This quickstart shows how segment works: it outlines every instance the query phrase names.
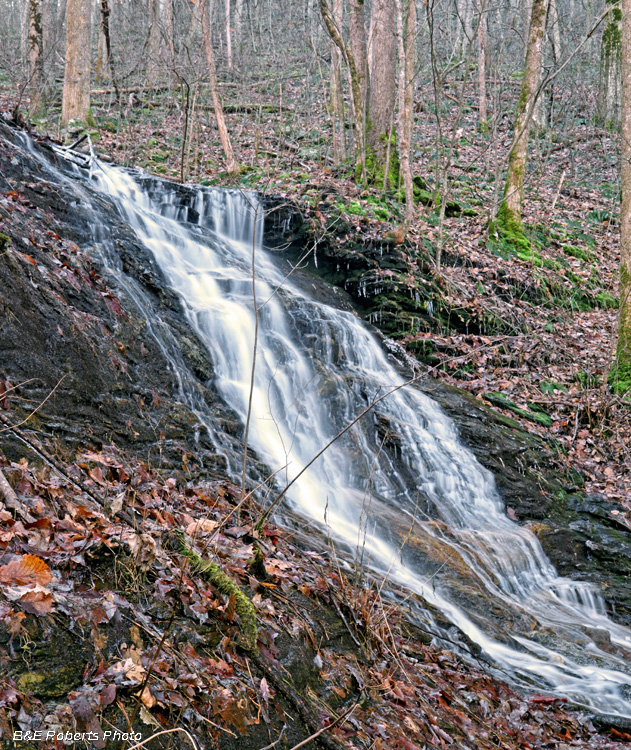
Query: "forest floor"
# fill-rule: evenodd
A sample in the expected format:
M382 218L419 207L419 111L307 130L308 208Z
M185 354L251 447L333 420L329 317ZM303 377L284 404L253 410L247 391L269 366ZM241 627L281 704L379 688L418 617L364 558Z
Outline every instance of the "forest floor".
M401 228L405 208L394 193L356 185L350 163L333 166L330 120L325 110L304 106L304 82L288 80L283 90L284 108L264 87L248 89L245 109L228 89L225 95L228 124L242 172L235 180L222 171L222 154L211 108L189 108L188 115L170 95L164 100L143 92L123 110L113 110L111 95L94 104L96 149L119 163L144 167L150 172L170 178L277 193L297 201L316 233L350 248L394 238L409 269L399 274L401 291L414 295L425 281L419 278L419 255L442 291L444 305L458 310L458 327L431 318L431 309L420 326L397 331L396 338L414 351L430 352L431 373L492 403L530 430L555 440L560 467L577 469L584 477L583 492L600 494L620 504L631 528L631 408L627 399L615 394L607 384L615 354L619 265L619 188L617 138L589 124L587 116L560 132L550 130L533 140L524 201L524 219L532 250L523 251L490 234L488 228L503 187L503 172L512 134L511 89L505 93L504 109L489 134L479 133L473 89L460 122L455 122L458 107L447 99L441 123L445 153L451 149L447 197L468 210L439 224L439 206L420 204L404 242ZM436 117L419 103L416 114L413 173L422 177L432 192L443 165L437 163ZM434 264L439 245L444 259L439 271ZM51 120L36 124L55 135Z
M470 750L554 748L623 748L631 734L604 724L599 735L589 717L568 709L563 699L537 694L520 696L504 684L446 650L430 645L431 636L410 624L401 608L381 597L380 589L363 587L331 561L326 549L314 552L294 543L291 533L268 525L258 532L249 508L235 510L242 493L227 482L208 482L186 487L111 447L98 452L85 451L61 473L46 468L39 470L24 460L4 469L27 509L23 519L0 510L2 544L20 554L5 553L0 570L0 624L0 668L0 731L8 739L17 728L22 732L139 732L144 739L164 729L186 726L203 747L258 749L280 740L286 748L327 726L320 738L326 748L393 750L457 747ZM247 616L236 597L183 553L183 542L202 556L211 546L221 562L222 573L241 584L257 623L254 635L245 628ZM62 743L7 742L7 748L63 748ZM182 732L170 745L153 741L148 748L190 746Z

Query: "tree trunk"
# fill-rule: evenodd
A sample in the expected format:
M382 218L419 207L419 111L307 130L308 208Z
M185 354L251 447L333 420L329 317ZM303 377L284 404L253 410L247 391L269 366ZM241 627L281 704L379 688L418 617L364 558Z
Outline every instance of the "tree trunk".
M233 65L232 42L231 12L231 0L225 0L225 25L226 47L226 57L228 70L232 71Z
M614 4L607 15L607 22L602 35L600 73L598 101L598 119L601 125L613 130L619 130L621 125L622 53L621 41L622 13L618 4Z
M43 36L40 0L29 0L29 16L28 39L29 63L29 77L30 111L32 115L41 115L45 108L45 86L43 60Z
M164 27L164 33L168 55L169 63L173 68L175 65L174 58L175 54L174 43L174 29L173 6L173 0L160 0L160 13Z
M397 19L397 30L399 69L399 82L398 86L399 102L398 136L399 142L399 155L404 185L406 204L406 227L410 226L414 217L414 188L410 160L410 153L413 113L414 85L415 43L416 19L416 0L395 0ZM404 17L404 4L406 12Z
M397 186L399 171L398 159L392 141L395 140L392 133L396 91L396 16L394 0L373 0L369 46L368 103L366 119L366 171L368 180L377 184L383 184L393 188Z
M366 99L368 78L367 63L367 45L366 38L364 0L349 0L349 36L350 46L354 59L358 76L361 95L362 107L362 120L364 115L363 113L366 105Z
M92 125L92 118L90 110L90 71L91 35L91 0L68 0L66 13L67 17L66 28L66 55L62 107L62 125L66 126L70 120L77 119Z
M487 20L486 9L482 0L477 0L477 8L480 15L478 27L478 87L479 99L478 124L480 132L488 133L487 110L486 75L487 24Z
M226 169L231 174L238 173L238 168L224 116L222 103L219 94L214 55L211 38L211 22L214 5L214 0L202 0L200 7L203 44L207 63L209 83L211 91L212 100L220 138L226 161Z
M507 236L515 235L517 240L523 235L522 222L522 200L528 148L530 127L540 84L547 9L546 0L533 0L524 74L516 113L512 148L509 155L508 171L503 200L497 217L498 229Z
M460 45L460 55L463 60L466 58L470 43L472 42L474 33L474 6L475 0L458 0L457 4L460 17L460 21L462 28L462 37Z
M149 22L147 50L146 79L149 85L155 83L158 78L160 67L160 55L162 44L162 38L160 26L160 0L148 0L148 10Z
M236 0L234 19L234 45L236 53L236 65L239 66L242 52L243 40L243 24L244 0Z
M341 33L341 29L338 29L332 16L327 0L319 0L320 11L330 37L340 50L348 66L351 84L351 94L355 121L356 141L356 174L360 177L365 174L365 146L363 120L362 114L363 110L360 78L354 56L350 46L345 43Z
M622 108L621 115L622 137L621 172L620 277L620 300L617 351L617 368L612 374L612 382L619 393L631 390L631 0L623 0L622 5L621 55L622 69Z
M332 47L331 52L330 110L331 110L334 135L333 142L334 160L337 165L346 159L345 146L344 120L341 71L341 51L335 43L331 42ZM342 0L334 0L333 9L334 22L340 31L342 27Z
M96 80L105 78L104 67L108 67L114 89L119 98L119 93L114 68L111 46L110 27L109 23L110 13L109 0L100 0L100 22L96 72L95 77Z

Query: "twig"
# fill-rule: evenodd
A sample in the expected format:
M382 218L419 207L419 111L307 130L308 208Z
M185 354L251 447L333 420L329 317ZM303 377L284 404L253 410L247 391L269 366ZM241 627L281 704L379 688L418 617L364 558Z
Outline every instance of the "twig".
M327 726L322 728L312 735L294 746L289 750L297 750L315 739L323 733L331 729L340 723L354 711L359 704L355 703L352 707ZM128 749L133 750L133 748Z
M61 379L57 383L42 402L25 418L20 422L14 425L0 429L0 434L2 433L19 427L26 423L50 398L55 392L63 380L65 379L66 375L63 375Z
M566 170L564 170L562 174L560 179L558 188L552 204L551 206L551 210L553 211L555 207L557 201L559 197L560 193L564 180L566 174Z
M191 735L188 731L180 727L176 727L171 729L163 730L152 735L146 739L128 748L128 750L136 750L141 747L145 745L152 740L162 735L175 733L176 732L181 732L185 734L188 738L193 746L194 750L198 750L198 747L195 741Z
M0 414L0 421L7 425L6 431L11 432L22 442L44 461L48 464L61 476L80 492L85 494L97 505L103 508L106 508L106 501L94 493L80 480L74 480L59 464L48 452L42 445L31 436L28 437L16 426L11 425L9 421L4 415ZM137 531L137 525L131 515L122 509L116 514L133 528Z
M262 748L259 750L273 750L279 742L280 742L284 735L286 730L286 725L283 725L281 731L277 740Z
M416 382L423 377L426 373L419 373L408 380L392 388L373 400L360 414L351 421L330 440L315 454L286 486L281 491L270 505L262 516L260 522L262 524L271 516L286 495L288 491L319 457L328 450L329 447L339 439L367 414L373 410L375 406L389 396L403 388Z
M217 724L201 714L198 714L199 718L216 728L223 732L227 733L233 737L237 738L236 734L230 730ZM268 747L272 747L271 745Z

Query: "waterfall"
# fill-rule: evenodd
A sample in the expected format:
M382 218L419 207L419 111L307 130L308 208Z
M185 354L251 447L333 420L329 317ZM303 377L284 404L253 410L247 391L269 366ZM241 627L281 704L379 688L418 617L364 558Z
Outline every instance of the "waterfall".
M208 349L215 367L214 388L245 425L251 395L249 443L272 473L267 485L276 493L292 482L284 501L306 520L319 523L349 555L355 554L377 579L385 577L427 603L478 645L488 660L517 686L563 696L594 711L631 717L631 632L607 618L602 597L593 586L559 577L532 533L507 518L492 476L460 441L455 426L436 403L404 379L390 362L380 343L356 315L313 300L279 268L273 256L262 248L263 210L256 193L200 188L189 190L189 202L171 185L93 160L90 176L93 186L113 199L140 242L150 250L174 291L179 295L188 321ZM184 366L174 358L172 341L162 347L177 372ZM257 360L250 394L256 318L258 322ZM373 403L373 408L335 440L336 436ZM255 259L256 312L253 303L252 255ZM229 465L229 472L239 482L241 466ZM312 458L328 444L327 450L312 464Z

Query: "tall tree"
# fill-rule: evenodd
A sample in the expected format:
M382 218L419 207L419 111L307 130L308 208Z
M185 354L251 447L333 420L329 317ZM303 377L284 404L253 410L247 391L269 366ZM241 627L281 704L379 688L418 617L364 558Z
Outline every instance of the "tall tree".
M479 100L478 121L480 132L488 132L487 111L486 74L487 32L487 19L486 10L483 6L483 0L477 0L477 9L480 16L478 26L478 84Z
M66 53L64 82L62 102L62 125L67 125L70 120L77 119L86 122L91 122L90 101L90 75L91 31L91 0L68 0L66 14Z
M40 114L45 106L45 87L43 57L44 59L42 18L40 0L29 0L29 16L28 39L29 63L29 79L30 109L32 114Z
M513 143L509 156L508 170L503 199L497 217L497 224L499 231L517 238L523 235L522 222L522 202L525 172L527 161L530 127L538 95L541 80L543 49L545 37L547 6L547 0L533 0L531 14L524 73L515 119Z
M365 155L364 118L363 114L364 109L361 78L353 50L344 40L341 29L336 24L327 0L319 0L320 11L329 35L334 43L338 46L348 67L351 86L351 98L355 127L356 151L356 172L360 178L365 175Z
M399 81L398 85L399 103L398 133L399 143L399 154L406 198L406 226L410 226L414 215L414 190L410 159L410 153L413 112L416 16L416 0L395 0L397 20L397 32L399 67Z
M369 181L392 187L397 185L399 167L394 132L394 117L396 90L396 69L397 53L396 30L396 16L394 0L374 0L372 7L369 41L368 73L369 79L366 121L366 173Z
M222 102L219 93L214 54L211 35L211 23L215 0L202 0L200 6L202 33L204 50L207 63L208 75L214 111L220 138L226 162L226 168L229 173L234 174L238 173L238 166L225 120Z
M100 19L96 77L97 79L103 76L103 66L106 62L111 77L112 83L117 94L119 97L119 92L116 79L113 60L111 44L110 27L109 23L110 13L109 0L100 0Z
M598 119L604 126L619 130L621 121L622 57L621 35L622 13L620 6L615 0L607 0L610 7L602 36L601 49L600 74L598 98Z
M368 70L367 67L367 47L365 23L365 7L364 0L349 0L349 33L350 49L354 59L361 97L362 107L361 117L363 121L366 103Z
M244 0L236 0L234 18L234 45L235 49L236 65L240 65L241 52L243 43L243 33L242 29L243 25L244 3Z
M366 43L364 4L362 0L350 0L349 27L350 43L344 40L341 27L337 24L327 0L320 0L320 10L331 39L338 46L349 69L356 138L356 178L388 187L397 187L399 175L399 165L395 133L395 113L397 66L396 0L374 0L372 4L369 35Z
M342 55L340 50L336 44L332 41L331 58L330 105L334 133L333 146L335 163L339 163L346 159L345 142L343 100L341 68ZM333 5L334 21L338 29L342 29L343 11L342 0L334 0Z
M622 147L621 170L621 199L620 248L621 252L620 267L620 297L617 354L617 365L614 382L617 390L626 391L631 390L631 0L622 0L622 42L621 49L622 71Z
M225 0L225 24L226 46L226 52L227 66L230 71L233 67L232 38L231 11L231 0Z
M160 54L162 47L162 35L160 25L161 5L160 0L148 0L148 11L149 23L147 43L147 57L146 74L148 83L152 83L157 80L160 67Z

